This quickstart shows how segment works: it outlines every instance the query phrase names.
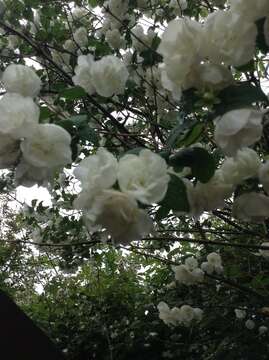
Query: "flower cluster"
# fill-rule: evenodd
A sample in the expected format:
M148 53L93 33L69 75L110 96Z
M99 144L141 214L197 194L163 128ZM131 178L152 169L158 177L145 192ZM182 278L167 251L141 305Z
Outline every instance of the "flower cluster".
M160 302L157 307L159 311L159 318L167 325L171 326L175 326L182 325L187 327L191 325L192 323L196 321L197 322L201 321L203 316L203 311L199 308L194 308L188 305L182 305L180 308L176 307L170 309L168 305L164 302Z
M219 274L223 273L223 269L221 257L220 255L214 252L213 252L207 255L207 262L203 262L201 265L201 269L206 273L208 274L212 274L213 272L217 272L215 273Z
M246 310L242 309L234 309L235 315L238 320L242 320L246 318L247 314ZM248 330L252 330L254 329L256 325L254 321L251 319L247 319L244 324L245 326ZM267 334L268 329L266 326L262 325L258 328L259 335L264 335L266 332Z
M41 87L41 81L33 70L27 66L12 64L6 68L3 74L2 81L7 93L0 99L0 136L1 140L0 155L0 162L1 168L16 167L16 179L17 183L27 186L31 186L36 183L41 184L50 179L53 173L67 164L71 162L71 151L70 147L71 139L70 135L61 127L53 124L39 124L39 108L36 104L33 98L38 95Z
M75 176L81 181L82 190L74 204L76 208L84 210L84 216L90 231L94 231L96 226L100 225L105 228L113 238L115 242L128 243L133 240L139 239L142 235L150 232L152 225L151 221L147 214L138 207L138 201L143 204L148 205L161 201L165 195L170 178L167 172L167 166L165 160L158 155L148 150L142 150L139 155L127 154L118 161L112 154L103 148L99 148L96 154L83 159L74 172ZM114 189L117 181L120 191Z
M201 81L205 80L202 86L212 88L221 88L227 86L232 81L232 77L228 70L227 66L239 67L246 64L252 59L255 52L255 47L257 32L255 21L260 18L269 13L269 3L265 0L258 1L254 7L252 1L231 0L229 10L216 10L206 18L203 24L186 17L173 20L169 23L163 34L161 42L158 51L163 57L163 64L161 64L163 86L171 91L176 99L180 99L181 95L181 91L192 87L201 88ZM265 34L269 33L265 30Z
M180 266L175 266L172 268L175 274L175 279L178 283L188 285L193 285L202 282L204 278L204 271L199 268L198 266L198 262L194 257L190 257L185 260L185 264L179 265Z

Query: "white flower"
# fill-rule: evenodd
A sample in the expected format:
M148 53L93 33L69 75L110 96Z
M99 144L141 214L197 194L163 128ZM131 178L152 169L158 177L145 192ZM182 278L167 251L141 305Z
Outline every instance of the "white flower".
M15 175L15 182L16 186L22 185L23 186L27 187L31 187L36 184L40 186L46 186L52 179L54 174L54 170L44 167L37 167L33 166L25 161L26 160L22 159L19 164L16 168Z
M139 52L140 53L144 50L151 46L152 44L153 39L155 38L156 34L153 30L149 28L146 35L144 32L144 30L142 26L141 25L137 25L132 29L132 33L131 36L133 48Z
M199 268L197 268L193 270L192 271L191 273L193 277L197 283L203 282L204 278L204 271L201 269Z
M269 161L267 161L263 164L262 164L259 170L259 179L264 188L267 193L269 193Z
M85 47L88 43L88 33L85 27L80 27L75 31L73 37L74 35L74 40L76 44L77 44L81 47Z
M237 66L241 66L249 62L254 57L257 32L256 25L251 21L247 21L243 16L239 16L238 14L231 11L226 11L218 10L209 15L204 24L204 38L203 55L213 62L221 64Z
M20 43L20 38L16 35L8 35L7 40L8 38L8 43L7 47L10 49L11 49L15 50L14 49L18 48L18 47Z
M99 148L95 155L88 156L88 157L82 160L78 166L74 171L74 175L80 180L83 190L88 193L88 197L92 196L98 191L102 190L107 189L113 186L117 179L118 162L114 155L108 151L104 148Z
M259 330L259 335L263 335L264 334L268 331L268 327L264 326L260 326L258 330Z
M134 49L139 52L143 51L145 48L144 42L145 38L145 34L142 26L140 25L136 25L132 30L132 35L131 40L132 38L132 44Z
M18 94L12 93L7 93L0 99L0 132L4 134L8 135L16 139L22 138L32 133L39 120L39 110L38 106L34 103L33 99L29 97L24 97Z
M37 228L33 230L31 234L31 238L33 242L38 243L42 243L43 239L41 231L39 228Z
M160 302L157 306L157 307L159 311L159 318L167 325L176 325L176 322L173 315L172 316L171 311L168 305L164 302Z
M185 261L185 264L190 271L194 270L194 269L198 268L198 262L196 258L192 257L188 257Z
M117 18L121 20L123 20L128 10L128 1L124 0L109 0L108 3L109 8L112 14Z
M82 87L87 93L91 95L95 92L95 86L94 86L92 77L91 72L92 66L94 62L93 56L90 54L86 55L80 55L78 58L78 64L75 68L75 76L73 76L72 80L74 84Z
M195 217L199 217L204 211L211 211L218 208L222 208L225 204L224 200L228 198L232 195L233 189L233 185L224 182L221 171L216 171L214 176L209 182L204 184L199 182L194 186L191 182L184 178L184 182L186 186L189 205L190 205L190 215Z
M57 50L52 50L51 53L52 58L55 63L59 66L63 66L63 69L67 71L69 70L70 58L70 54L62 52L56 51Z
M34 97L38 95L41 87L41 80L36 74L34 70L27 66L19 64L10 64L5 70L3 74L2 81L6 90L13 93L17 93L24 96Z
M194 310L191 306L187 305L182 305L180 309L181 321L187 325L193 320L194 320L195 315Z
M64 49L70 52L74 52L76 49L76 45L74 41L70 39L66 40L63 46Z
M187 80L191 72L193 67L199 63L199 51L202 43L201 30L201 25L197 22L188 18L176 19L170 22L163 34L161 42L159 46L158 51L163 57L164 64L161 65L162 71L162 82L164 87L171 91L176 100L180 98L180 89L189 87Z
M108 43L110 47L114 49L118 49L124 46L125 44L124 38L121 35L118 29L114 29L112 30L107 30L106 34L105 39Z
M23 155L24 159L30 164L35 167L39 167L52 168L61 167L71 162L71 147L70 149L71 138L68 132L61 127L57 125L51 124L43 124L37 126L34 132L24 140L21 144L21 148Z
M223 65L219 64L215 64L206 62L193 67L193 70L190 74L187 80L188 86L189 87L193 86L198 89L220 90L228 86L233 83L233 76L231 72L228 68Z
M240 109L238 110L233 110L226 113L221 117L219 117L215 120L216 124L214 136L217 144L227 155L234 155L238 149L254 144L255 142L259 140L262 134L262 123L263 113L252 109Z
M203 310L199 308L195 308L193 309L194 311L194 317L196 321L200 322L202 320L203 316Z
M262 256L265 258L269 259L269 249L268 250L262 249L260 249L259 252L261 255ZM261 244L261 246L265 246L269 248L269 243L269 242L265 242Z
M173 9L175 15L177 15L181 16L183 11L187 9L188 5L186 0L170 0L169 5L168 3L169 8Z
M203 262L201 265L201 269L206 273L210 275L213 274L214 270L214 265L208 262Z
M19 157L20 153L19 141L17 141L7 135L1 134L0 132L0 169L3 169L8 168L15 165Z
M244 319L246 316L246 311L244 310L239 309L235 309L234 311L236 316L236 318L240 319Z
M165 196L170 178L167 172L167 165L164 159L158 155L147 149L140 151L139 155L127 154L120 159L119 164L118 180L121 191L125 192L135 197L136 199L145 204L149 204L156 203L162 200Z
M143 210L139 209L135 200L127 194L112 190L104 190L95 196L92 202L92 207L85 214L86 220L88 220L89 231L91 224L98 225L106 229L116 243L127 244L134 240L138 240L143 236L148 234L152 228L152 222L148 215Z
M220 169L223 176L224 182L229 183L236 185L247 179L253 177L257 177L261 163L259 156L255 151L249 148L244 148L241 150L239 150L234 158L227 158L223 163ZM268 173L269 176L269 170Z
M107 55L92 64L91 68L91 72L92 80L98 94L105 97L110 97L110 96L124 93L125 85L128 78L128 72L126 67L122 61L118 58L112 55Z
M249 321L248 319L245 323L245 325L247 329L252 330L255 328L255 324L254 321L249 319Z
M173 320L175 325L177 325L182 322L182 318L181 309L180 309L177 307L173 307L171 310L170 314Z
M171 21L168 25L162 36L161 42L157 51L164 56L164 60L169 59L169 57L179 55L183 55L185 54L190 56L197 53L201 46L201 38L200 34L201 30L201 27L199 23L188 18L181 19L176 19Z
M204 272L200 269L198 268L191 270L185 265L181 265L173 267L173 270L175 274L175 278L179 283L187 285L187 286L196 284L197 283L202 282L204 278Z
M229 0L230 4L231 11L238 14L251 21L254 21L260 18L264 17L264 15L269 13L269 4L268 0L255 0L255 4L252 0Z
M208 253L207 258L208 262L214 266L214 267L217 266L221 265L222 261L220 255L214 252L213 252L209 254Z
M172 289L176 288L176 283L177 282L173 281L167 285L166 286L167 289Z
M195 281L193 278L193 277L190 270L184 265L181 265L173 267L173 270L175 274L175 279L180 283L187 285L192 285Z
M262 223L265 219L269 217L269 198L261 193L251 192L250 193L246 193L236 198L234 202L232 212L234 217L241 220L259 223Z
M78 25L73 23L76 22L80 24L87 25L89 22L91 14L90 13L90 9L88 4L87 8L79 7L77 6L72 9L72 13L69 13L67 19L68 19L68 23L66 23L66 27L69 31L69 26L74 27Z
M74 7L76 8L73 8L71 16L67 19L70 21L75 20L80 20L80 22L82 18L86 18L89 12L88 11L86 8L78 7Z
M221 259L220 255L214 252L209 254L208 253L207 260L209 261L201 263L201 269L205 272L210 275L214 273L212 272L217 272L215 273L219 274L223 273L223 268Z

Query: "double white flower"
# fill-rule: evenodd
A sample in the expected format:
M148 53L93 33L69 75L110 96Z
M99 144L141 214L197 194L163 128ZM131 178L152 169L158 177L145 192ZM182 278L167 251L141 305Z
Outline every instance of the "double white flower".
M80 180L82 189L74 203L75 207L79 209L84 209L84 213L89 227L93 229L95 224L99 224L106 228L116 242L121 242L126 243L139 238L143 234L147 234L150 230L152 225L150 219L145 212L138 207L137 201L146 204L152 204L161 201L165 195L170 177L167 173L167 166L164 160L160 156L153 153L149 150L142 150L139 155L126 155L118 161L112 154L103 148L99 148L96 154L84 159L74 171L75 176ZM117 182L121 191L116 191L113 187Z
M262 134L263 127L262 125L263 113L254 109L248 108L250 109L241 109L230 111L226 113L222 116L215 119L215 123L216 123L214 136L217 144L223 151L227 155L235 155L238 149L252 145L259 140Z
M73 79L74 84L82 87L88 94L92 94L95 92L102 96L107 97L114 95L122 94L124 91L126 82L129 76L128 71L124 63L120 59L115 56L111 55L104 56L100 60L94 61L93 56L89 54L90 55L83 55L79 56L78 60L78 64L75 70L75 75Z

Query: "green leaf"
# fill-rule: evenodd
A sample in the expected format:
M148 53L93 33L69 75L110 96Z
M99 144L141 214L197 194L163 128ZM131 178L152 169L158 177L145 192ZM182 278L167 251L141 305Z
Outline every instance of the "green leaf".
M163 206L161 206L157 211L155 217L156 221L159 221L163 219L168 216L170 209Z
M86 125L78 129L78 136L80 140L84 141L88 141L92 143L93 145L98 146L99 144L99 138L95 130L92 128L87 124Z
M68 132L69 132L71 136L73 136L75 132L75 128L73 122L68 119L64 120L59 120L61 121L57 122L57 125L61 126L63 128Z
M87 123L88 116L85 114L81 114L83 115L76 115L69 118L70 122L71 120L73 124L77 127L82 126L80 125L85 125L85 123Z
M199 140L204 130L204 124L198 123L192 127L190 131L187 132L187 133L182 140L179 141L181 142L177 142L177 146L179 147L184 146L189 146L193 144Z
M162 61L162 56L155 51L151 48L146 48L148 49L143 50L140 54L143 59L143 65L148 66L152 66Z
M181 168L186 167L190 167L192 171L192 175L196 177L196 179L203 183L207 183L211 179L215 172L216 166L213 156L208 153L205 149L197 147L186 149L180 151L174 155L169 159L169 164L176 168L179 167Z
M255 69L255 63L253 59L251 61L246 64L243 65L239 67L236 67L237 70L241 72L243 72L254 71Z
M219 93L218 98L220 99L220 103L216 105L214 109L217 116L218 115L222 115L227 112L232 110L250 106L257 102L268 102L268 100L261 88L255 86L247 82L242 83L230 86L223 90Z
M186 130L186 124L184 124L184 119L179 112L175 115L174 113L174 117L176 117L176 124L171 130L167 140L167 145L172 148L174 148L176 145L177 140L182 137Z
M80 99L86 96L87 95L84 89L79 86L75 86L75 87L68 88L63 90L59 95L59 96L69 100L75 100Z
M256 44L259 50L265 54L269 51L269 48L266 42L264 31L264 24L266 20L266 18L263 18L256 21L257 31L258 29L258 34L256 40Z
M39 122L43 123L43 120L45 120L54 115L54 114L48 107L42 106L40 108L40 113Z
M177 211L188 212L190 208L189 209L189 205L187 195L186 187L184 183L181 179L174 175L172 175L169 183L167 192L164 199L160 202L160 205L166 209L166 211L169 209Z
M96 7L98 5L98 1L96 0L88 0L89 5L92 7Z
M177 248L176 248L172 250L167 254L167 258L170 259L175 255L180 254L182 254L182 249L183 248L179 247Z

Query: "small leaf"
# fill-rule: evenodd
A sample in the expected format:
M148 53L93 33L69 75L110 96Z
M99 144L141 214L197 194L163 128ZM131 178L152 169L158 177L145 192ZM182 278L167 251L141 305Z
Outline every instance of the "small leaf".
M236 67L237 70L241 72L243 72L254 71L255 69L255 63L253 59L251 61L246 64L243 65L239 67Z
M215 111L216 115L222 115L227 112L232 110L250 106L257 102L268 102L268 100L261 88L255 86L247 82L233 85L226 88L219 93L218 98L221 100L220 103L215 106Z
M54 115L54 114L48 107L42 106L40 108L40 113L39 120L42 124L43 120L45 120Z
M176 125L172 128L169 134L167 141L167 145L172 148L174 148L175 147L178 140L178 139L182 137L182 134L184 134L186 130L186 123L184 123L184 121L183 117L181 117L180 113L173 114L173 117L174 115L176 121Z
M189 205L187 195L186 187L184 183L181 179L174 175L172 175L169 183L167 192L164 199L161 201L160 205L166 209L169 209L177 211L188 212L190 208L189 209Z
M207 183L211 179L215 172L216 166L213 156L208 153L205 149L197 147L186 149L180 151L174 155L169 159L169 163L174 167L179 167L181 168L186 167L190 167L192 171L193 176L195 176L199 181L203 183Z
M85 114L81 114L83 115L76 115L69 118L70 122L71 120L73 124L77 127L78 127L85 124L86 123L87 123L88 116Z
M59 95L59 96L69 100L75 100L80 99L86 96L87 95L84 89L79 86L75 86L75 87L68 88L63 90Z
M99 144L99 138L95 130L92 128L87 124L84 126L79 128L78 131L78 136L80 140L84 141L88 141L92 143L93 145L98 146Z
M68 132L69 132L70 135L73 136L75 132L75 128L73 122L68 119L64 120L59 120L61 121L57 122L57 125L61 126L63 128Z
M204 130L204 125L200 123L197 123L191 128L180 142L177 142L177 146L179 147L184 146L189 146L193 144L199 140Z
M155 217L156 221L158 221L162 220L162 219L167 217L169 213L170 209L163 206L161 206L157 211Z

